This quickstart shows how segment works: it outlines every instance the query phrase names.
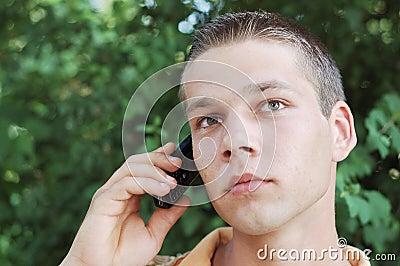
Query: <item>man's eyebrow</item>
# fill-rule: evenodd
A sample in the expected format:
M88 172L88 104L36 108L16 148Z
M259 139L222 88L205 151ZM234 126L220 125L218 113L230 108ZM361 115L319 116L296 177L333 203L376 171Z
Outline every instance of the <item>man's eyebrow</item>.
M185 104L185 112L188 113L189 113L194 110L200 108L208 107L216 104L217 102L218 101L211 99L213 98L206 97L202 97L200 98L195 100L191 100L190 103Z
M259 93L260 91L263 92L266 90L268 90L281 89L294 91L294 88L290 85L288 83L276 80L268 80L270 81L265 81L248 85L244 88L247 89L251 92L249 93Z

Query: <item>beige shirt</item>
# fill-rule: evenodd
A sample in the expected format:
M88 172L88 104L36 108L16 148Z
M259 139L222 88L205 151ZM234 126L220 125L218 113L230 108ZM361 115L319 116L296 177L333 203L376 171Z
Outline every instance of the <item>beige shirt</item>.
M211 266L212 264L212 259L217 248L228 243L232 237L233 231L231 227L223 227L215 230L210 233L198 243L196 247L191 251L178 256L165 256L157 255L153 260L148 263L148 266L194 266L192 265ZM360 255L360 260L353 259L348 262L353 266L370 266L370 262L362 257ZM344 252L350 251L359 252L362 254L362 251L354 247L348 246L344 248Z

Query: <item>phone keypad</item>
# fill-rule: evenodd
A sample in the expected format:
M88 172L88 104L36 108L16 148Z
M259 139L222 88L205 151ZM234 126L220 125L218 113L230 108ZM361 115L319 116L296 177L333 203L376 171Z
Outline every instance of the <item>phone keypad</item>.
M172 206L185 192L189 187L190 184L198 177L199 173L194 171L189 171L181 169L178 169L176 172L168 173L167 174L173 177L177 180L178 185L173 189L167 195L160 197L156 197L155 202L158 208L159 207L164 208L168 208Z
M190 134L179 144L179 146L171 155L182 159L182 163L181 168L174 172L167 172L167 174L173 177L177 180L177 186L166 195L162 197L155 197L154 202L157 207L168 208L172 206L185 192L193 182L199 175L193 160L192 145L192 140Z

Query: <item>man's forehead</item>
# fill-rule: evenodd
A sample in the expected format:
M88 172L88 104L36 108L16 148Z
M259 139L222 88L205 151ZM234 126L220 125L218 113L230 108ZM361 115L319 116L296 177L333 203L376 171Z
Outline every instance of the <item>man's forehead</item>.
M297 66L292 60L295 56L291 47L273 42L255 41L250 41L239 44L236 44L231 47L211 48L207 52L211 54L201 56L193 61L187 62L182 77L181 96L181 100L186 99L188 95L186 91L188 89L204 87L215 87L216 90L222 87L229 89L240 94L259 93L259 88L286 88L290 87L286 79L285 70L290 74L297 69L290 69L290 66ZM274 52L264 55L268 59L259 61L255 60L254 55L247 57L240 53L243 49L252 48L256 49L259 46L263 47L266 45L270 45L269 53L278 49L284 49L285 55L290 52L286 49L290 49L291 56L286 56L286 62Z
M239 88L253 84L255 83L248 75L236 68L228 64L223 63L214 61L204 60L196 60L187 63L182 76L182 84L184 88L192 84L203 86L203 85L210 86L220 86L230 88L236 90Z

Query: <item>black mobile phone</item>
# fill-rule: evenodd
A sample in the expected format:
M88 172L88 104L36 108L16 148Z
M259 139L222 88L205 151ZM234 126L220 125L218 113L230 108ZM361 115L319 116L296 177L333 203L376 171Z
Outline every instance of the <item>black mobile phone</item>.
M174 172L165 172L169 175L173 177L177 180L177 186L166 195L161 197L155 196L153 199L156 206L162 208L170 208L184 193L194 181L200 177L200 175L194 163L193 159L192 140L191 135L189 135L183 139L176 149L171 155L172 156L181 158L182 162L181 168Z

